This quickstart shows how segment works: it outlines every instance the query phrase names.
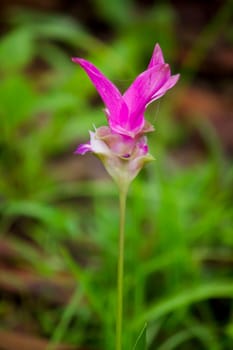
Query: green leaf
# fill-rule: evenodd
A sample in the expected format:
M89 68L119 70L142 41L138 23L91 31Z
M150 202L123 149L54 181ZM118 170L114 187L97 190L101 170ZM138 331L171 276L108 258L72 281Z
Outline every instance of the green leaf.
M185 290L176 295L169 297L152 305L140 315L133 325L133 326L137 326L146 320L152 321L157 319L161 317L182 307L188 307L188 306L201 301L212 298L233 298L233 283L230 281L214 281L216 282L211 282L190 288L189 291Z
M146 322L142 329L139 335L133 348L133 350L146 350L147 346L146 341L146 337L147 325Z
M1 81L0 88L1 103L0 108L0 114L1 114L5 124L11 129L15 128L17 126L21 123L28 119L32 119L36 100L36 96L33 90L32 85L29 80L22 76L17 74L13 76L9 76Z
M23 29L17 29L12 31L3 38L0 43L0 56L1 70L16 70L24 68L31 60L34 54L34 50L33 35L27 29L21 28Z
M47 204L29 200L18 200L20 201L14 200L16 201L9 201L2 209L3 214L7 217L11 217L22 216L35 219L42 223L53 230L53 238L55 238L55 235L59 236L59 232L63 233L63 232L72 234L73 233L77 234L72 217L59 209L53 206L47 205Z

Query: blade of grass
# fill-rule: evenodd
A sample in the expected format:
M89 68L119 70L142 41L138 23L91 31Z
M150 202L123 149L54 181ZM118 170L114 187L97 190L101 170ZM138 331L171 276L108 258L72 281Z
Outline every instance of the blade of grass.
M188 289L190 290L185 290L178 294L167 298L157 303L153 304L138 317L132 324L133 327L136 327L144 322L154 320L171 312L172 312L181 307L186 307L194 303L211 298L233 298L233 282L229 281L216 281L206 284L201 285L194 287Z
M83 293L82 289L79 285L73 294L73 295L69 303L65 309L63 313L62 317L59 323L52 334L48 348L45 350L50 350L54 346L59 344L64 336L69 326L69 324L72 319L77 312L76 311L79 304L83 295Z

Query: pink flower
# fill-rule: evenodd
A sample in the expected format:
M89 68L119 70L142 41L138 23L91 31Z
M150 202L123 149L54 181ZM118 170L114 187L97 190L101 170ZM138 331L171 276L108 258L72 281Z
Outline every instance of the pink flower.
M144 113L147 105L165 94L167 90L168 90L174 86L179 78L178 74L171 77L171 74L169 65L165 63L160 46L156 44L153 54L148 67L144 72L139 75L128 89L122 96L117 87L100 72L92 63L80 58L72 58L73 62L77 63L84 69L95 86L105 105L109 124L112 131L123 135L134 137L142 132L145 124Z
M145 136L141 135L136 138L131 138L127 136L112 132L110 128L106 126L103 126L96 129L95 132L90 131L90 142L86 144L80 145L75 153L84 154L89 151L95 153L100 158L108 172L112 177L121 187L125 185L127 186L136 176L143 166L146 163L154 159L148 152L147 140Z
M82 154L88 152L92 152L99 156L110 174L119 184L119 175L128 173L127 177L130 182L142 167L144 163L152 159L148 152L148 148L146 138L144 134L153 130L153 126L145 120L144 114L147 106L155 100L161 97L171 88L175 85L179 78L179 74L172 76L169 65L165 63L160 46L156 44L150 61L147 69L138 76L124 94L122 95L115 85L102 74L92 63L80 58L72 58L73 62L77 63L84 69L100 95L105 105L105 109L109 126L99 128L94 132L90 132L90 142L79 146L75 153Z

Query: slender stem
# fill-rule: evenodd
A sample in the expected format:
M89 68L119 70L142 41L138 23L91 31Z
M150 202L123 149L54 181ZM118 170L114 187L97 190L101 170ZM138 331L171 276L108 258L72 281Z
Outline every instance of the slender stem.
M119 237L118 258L118 262L117 285L117 303L116 326L116 350L122 350L122 330L123 308L123 287L124 265L124 238L125 222L126 200L127 195L127 191L123 190L120 190L119 200L120 218Z

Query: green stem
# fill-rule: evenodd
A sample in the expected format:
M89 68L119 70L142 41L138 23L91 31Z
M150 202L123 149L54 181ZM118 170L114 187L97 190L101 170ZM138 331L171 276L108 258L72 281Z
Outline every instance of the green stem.
M120 217L119 238L118 257L118 261L117 284L117 311L116 318L116 350L122 350L122 330L123 308L123 287L124 265L124 237L125 223L126 201L127 195L127 191L125 190L120 189L119 201Z

